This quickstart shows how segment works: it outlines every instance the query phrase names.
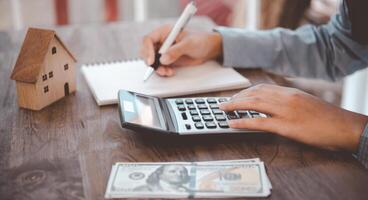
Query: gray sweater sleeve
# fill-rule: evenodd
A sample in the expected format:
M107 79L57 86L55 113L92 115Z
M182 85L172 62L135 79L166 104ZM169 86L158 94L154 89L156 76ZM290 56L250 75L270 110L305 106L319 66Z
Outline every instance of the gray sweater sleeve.
M357 154L355 155L358 160L367 168L368 168L368 124L367 124L363 133L360 140L360 144L359 145Z
M300 28L294 31L280 28L271 30L261 31L253 31L221 27L214 29L222 35L223 39L223 52L224 66L233 67L244 67L249 68L260 67L280 74L313 78L319 78L329 80L335 80L341 78L365 67L368 65L368 46L360 44L353 40L351 32L351 25L349 20L347 7L344 2L340 7L338 14L334 16L328 24L319 27L308 25Z

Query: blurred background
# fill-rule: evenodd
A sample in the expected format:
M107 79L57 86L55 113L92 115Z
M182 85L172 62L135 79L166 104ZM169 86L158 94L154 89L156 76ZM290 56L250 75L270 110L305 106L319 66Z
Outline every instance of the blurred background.
M0 0L0 31L20 30L30 26L37 26L48 27L57 26L113 23L121 21L143 21L153 19L168 18L177 17L183 9L189 0ZM281 27L295 29L304 24L311 24L320 25L328 22L330 18L337 10L340 0L195 0L199 8L198 15L210 17L217 25L253 29L268 29L277 27ZM364 70L353 75L338 83L317 82L313 85L307 84L310 88L326 88L319 96L332 103L339 104L348 109L363 113L368 114L368 71ZM299 80L301 88L304 80Z
M179 15L183 8L189 0L0 0L0 30L15 29L21 29L28 26L45 26L75 24L108 23L118 21L141 21L149 19L175 17ZM258 28L270 28L278 26L290 28L295 28L303 23L307 23L322 24L329 20L329 17L336 11L338 0L261 0L196 0L199 7L198 15L210 16L217 24L236 27L254 26L257 24Z

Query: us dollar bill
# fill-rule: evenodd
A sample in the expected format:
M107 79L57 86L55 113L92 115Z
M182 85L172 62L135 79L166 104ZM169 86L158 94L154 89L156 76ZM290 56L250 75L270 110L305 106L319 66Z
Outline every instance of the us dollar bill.
M267 182L270 189L272 189L272 185L270 180L268 176L267 175L265 167L263 162L258 158L254 158L252 159L235 160L222 160L202 162L200 163L260 163L262 170L264 174L265 182Z
M117 163L113 166L104 198L195 198L214 197L218 198L239 197L264 197L270 195L270 184L265 171L264 164L258 160L236 160L232 161L198 162L194 163L179 162L167 163Z

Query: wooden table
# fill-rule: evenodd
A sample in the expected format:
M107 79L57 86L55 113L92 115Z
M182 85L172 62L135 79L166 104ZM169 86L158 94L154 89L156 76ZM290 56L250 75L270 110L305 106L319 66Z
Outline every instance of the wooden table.
M120 127L117 106L98 107L95 102L84 80L78 70L78 90L76 94L69 96L38 112L17 108L15 84L9 77L26 31L11 32L0 32L0 185L0 199L14 199L15 194L26 199L56 199L60 195L67 199L81 199L103 199L112 164L119 161L133 162L184 161L199 161L233 159L261 158L266 164L273 188L271 199L367 199L368 172L350 154L320 150L269 134L250 134L234 136L210 136L181 140L169 138L158 138L146 137ZM157 21L140 23L123 23L104 25L72 26L57 28L57 32L78 59L80 64L85 63L137 58L141 37L163 22ZM277 83L280 79L259 70L241 70L254 83ZM214 24L205 18L196 18L191 27L210 30ZM231 95L237 91L230 91L211 94L222 96Z

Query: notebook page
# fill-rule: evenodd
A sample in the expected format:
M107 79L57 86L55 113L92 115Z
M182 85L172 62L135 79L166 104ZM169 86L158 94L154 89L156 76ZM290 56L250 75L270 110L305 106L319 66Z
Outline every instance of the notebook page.
M244 88L250 86L250 82L245 78L231 68L225 68L221 66L216 62L212 61L207 62L199 66L192 66L176 68L176 74L172 77L160 77L154 73L145 83L142 78L148 67L142 60L125 62L118 62L106 64L86 65L82 65L82 72L89 86L97 101L98 105L104 105L117 103L117 95L119 90L123 89L143 94L161 97L169 97L216 91Z

